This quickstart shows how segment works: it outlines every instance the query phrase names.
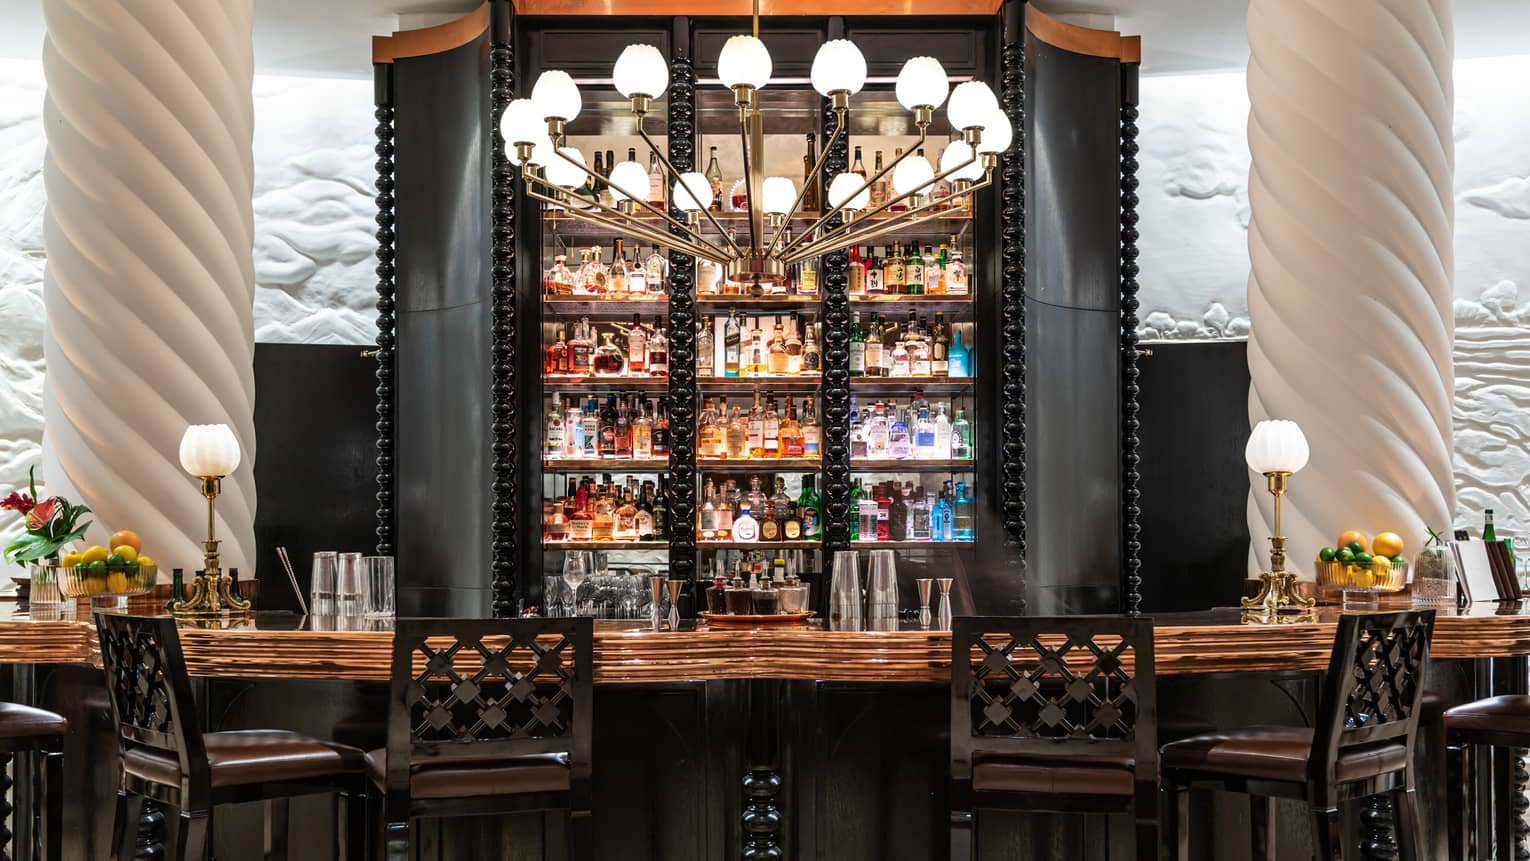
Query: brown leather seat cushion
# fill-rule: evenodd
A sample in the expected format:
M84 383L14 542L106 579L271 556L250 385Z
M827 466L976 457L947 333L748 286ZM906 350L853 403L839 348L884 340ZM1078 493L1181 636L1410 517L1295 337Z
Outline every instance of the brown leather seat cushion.
M1444 713L1444 720L1447 731L1510 733L1521 733L1530 736L1530 695L1503 695L1488 698L1449 709Z
M64 717L53 712L13 703L0 703L0 738L12 739L54 735L62 735L67 731L68 723Z
M1312 729L1291 727L1253 727L1233 731L1209 733L1170 743L1162 747L1160 757L1162 767L1252 778L1296 782L1304 781L1313 738ZM1401 742L1385 741L1353 748L1341 754L1336 765L1336 780L1342 782L1367 778L1403 768L1406 764L1406 748Z
M1077 794L1129 795L1133 793L1133 759L1096 756L1046 757L984 754L975 759L972 770L972 790L979 791L1058 793Z
M410 793L413 798L456 798L542 792L567 791L570 787L570 772L566 755L554 753L509 757L479 758L453 757L412 762ZM387 754L385 747L366 752L365 757L368 775L377 786L386 788Z
M209 764L211 785L215 787L311 778L361 772L365 766L362 750L282 730L245 730L210 733L203 736ZM177 758L169 752L137 747L122 758L126 772L144 779L168 785L180 784L180 772Z

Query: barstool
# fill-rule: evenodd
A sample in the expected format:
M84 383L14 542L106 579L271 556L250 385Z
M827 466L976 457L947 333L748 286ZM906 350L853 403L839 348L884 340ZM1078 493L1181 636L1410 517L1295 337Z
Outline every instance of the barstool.
M590 784L593 707L593 619L586 618L498 620L456 619L398 620L394 635L386 747L366 753L368 776L380 798L368 808L386 819L385 844L389 861L410 858L410 823L414 818L482 815L508 812L567 809L569 857L581 861L594 858Z
M32 754L38 758L34 772L36 779L36 798L41 801L41 826L35 832L39 837L40 858L56 861L61 858L62 778L63 745L68 723L64 717L49 711L18 704L0 703L0 774L15 754ZM0 843L0 857L9 857L8 846ZM23 858L31 852L20 852Z
M1164 745L1161 751L1165 795L1164 828L1171 851L1185 857L1178 829L1183 789L1211 788L1257 796L1294 798L1308 802L1315 825L1319 859L1342 859L1340 803L1388 791L1398 800L1401 857L1407 861L1424 858L1411 763L1434 621L1434 610L1340 616L1327 674L1322 684L1314 728L1267 726L1204 734ZM1272 858L1267 803L1254 800L1252 833L1254 858Z
M117 724L121 777L114 823L113 846L120 861L133 858L135 829L145 798L173 805L180 810L173 857L179 861L204 858L213 806L220 804L264 800L266 817L265 858L286 859L288 798L320 793L341 793L349 797L346 834L337 834L337 858L362 859L365 852L364 813L365 786L363 753L358 749L281 730L251 730L202 733L175 622L171 617L138 617L96 612L95 617L114 720Z
M1152 621L1106 617L959 618L953 621L951 707L951 861L976 858L975 810L982 807L1030 811L1131 813L1136 823L1136 856L1142 860L1159 857L1156 704Z
M1450 857L1453 861L1471 857L1471 839L1475 829L1470 827L1464 785L1470 778L1471 747L1475 745L1512 748L1530 746L1530 695L1500 695L1451 708L1444 715L1448 761ZM1499 752L1495 776L1495 795L1500 801L1493 823L1497 845L1501 856L1511 852L1516 840L1516 815L1512 795L1512 761L1507 752Z

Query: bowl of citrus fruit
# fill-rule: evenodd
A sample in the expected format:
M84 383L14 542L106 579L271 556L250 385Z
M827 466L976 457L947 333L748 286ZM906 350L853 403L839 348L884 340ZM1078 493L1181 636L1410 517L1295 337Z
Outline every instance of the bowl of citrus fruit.
M131 531L123 530L112 534L109 547L97 545L80 552L70 552L61 557L61 590L67 598L87 598L99 606L118 605L123 598L148 593L156 583L157 563L143 552L141 539Z
M1336 545L1322 548L1318 553L1316 564L1318 585L1327 589L1342 590L1345 606L1365 603L1374 604L1377 594L1401 591L1408 580L1408 562L1404 555L1404 541L1394 532L1382 532L1370 538L1360 531L1350 530L1340 535Z

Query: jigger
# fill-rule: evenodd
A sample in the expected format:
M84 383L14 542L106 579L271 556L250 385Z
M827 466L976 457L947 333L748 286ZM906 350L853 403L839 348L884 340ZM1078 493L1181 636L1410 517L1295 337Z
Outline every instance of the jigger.
M950 630L952 625L952 615L951 592L953 578L937 578L939 589L939 599L936 618L936 627L940 630Z
M661 630L663 616L662 609L665 591L666 576L650 576L651 597L650 618L653 631Z
M919 624L921 629L929 629L931 621L930 604L933 580L929 578L915 579L920 604L919 609Z
M678 629L680 620L678 609L678 603L684 581L677 579L668 579L664 581L668 589L670 604L668 618L669 627L672 631Z

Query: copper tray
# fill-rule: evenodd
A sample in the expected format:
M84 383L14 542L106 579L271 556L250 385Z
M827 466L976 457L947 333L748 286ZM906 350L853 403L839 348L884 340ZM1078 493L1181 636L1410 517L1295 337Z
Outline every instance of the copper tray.
M746 614L714 614L703 610L699 615L706 624L724 626L759 626L797 624L808 621L815 614L810 611L762 615Z

